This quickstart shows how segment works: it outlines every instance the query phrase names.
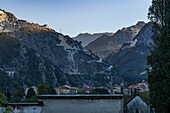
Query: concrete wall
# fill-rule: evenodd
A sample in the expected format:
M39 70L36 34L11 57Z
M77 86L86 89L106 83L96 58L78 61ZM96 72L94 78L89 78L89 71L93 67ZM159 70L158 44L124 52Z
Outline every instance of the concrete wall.
M136 113L136 109L137 111L138 109L139 113L150 113L150 106L146 103L138 96L137 96L129 102L126 106L126 113Z
M42 113L74 113L123 113L123 99L43 99L44 106L42 108Z

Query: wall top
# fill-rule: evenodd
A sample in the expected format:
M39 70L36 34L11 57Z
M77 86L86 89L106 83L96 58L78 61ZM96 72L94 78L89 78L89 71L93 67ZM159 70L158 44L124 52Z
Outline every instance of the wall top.
M98 94L94 95L93 94L91 95L38 95L37 97L40 99L122 99L123 97L123 95L121 94L107 95L101 94L103 95L100 94L96 95Z

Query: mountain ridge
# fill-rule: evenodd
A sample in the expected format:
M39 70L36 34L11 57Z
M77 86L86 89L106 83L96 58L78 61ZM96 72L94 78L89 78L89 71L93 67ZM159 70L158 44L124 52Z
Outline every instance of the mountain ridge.
M109 36L113 35L115 33L109 33L105 32L107 33L96 33L92 34L88 33L81 33L79 34L75 37L73 37L74 40L81 41L83 47L85 47L90 43L94 41L104 34L108 35Z
M145 24L145 25L134 38L133 41L129 42L130 43L125 43L121 48L116 54L110 54L105 60L110 64L114 66L119 72L121 76L125 81L129 82L133 80L133 81L140 80L144 79L147 80L147 74L146 69L150 67L147 64L147 57L150 53L150 49L149 48L150 44L153 44L153 40L152 37L153 33L152 30L153 24L149 22L150 23Z
M145 24L143 21L139 21L136 25L133 25L129 27L123 28L122 29L117 31L113 36L109 36L103 35L94 41L90 43L90 44L86 46L87 49L91 51L96 55L103 59L105 58L112 53L116 53L121 48L123 44L128 42L132 41L135 36L137 35L140 30ZM100 42L100 46L99 44Z
M21 86L25 88L30 86L39 84L43 83L49 85L57 86L66 84L76 86L81 86L85 84L93 86L108 86L113 84L118 83L122 80L119 76L117 72L112 68L110 68L110 65L103 61L102 61L96 56L85 48L83 48L79 42L74 40L68 36L64 36L64 35L56 32L52 29L47 26L48 25L43 25L43 26L14 18L9 21L7 13L3 10L1 10L0 14L0 44L1 42L0 51L4 54L0 54L0 74L1 72L0 78L5 81L0 84L3 90L5 85L14 90L17 86ZM13 76L8 75L8 71L15 72ZM7 83L7 79L11 80L10 84ZM5 45L2 44L5 43Z

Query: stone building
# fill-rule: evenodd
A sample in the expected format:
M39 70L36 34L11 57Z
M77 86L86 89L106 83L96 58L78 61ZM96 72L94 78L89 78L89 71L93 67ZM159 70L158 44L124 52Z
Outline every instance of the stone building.
M125 113L151 113L150 104L149 104L143 100L140 96L136 96L128 103L127 104L125 107Z

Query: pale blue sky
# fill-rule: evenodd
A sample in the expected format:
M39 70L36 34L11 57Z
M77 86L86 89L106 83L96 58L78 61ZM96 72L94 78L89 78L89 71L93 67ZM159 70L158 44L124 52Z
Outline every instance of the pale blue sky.
M10 12L14 14L17 18L22 19L41 24L47 24L58 32L61 28L61 32L66 35L74 36L80 33L84 33L87 32L91 33L104 32L115 32L123 27L129 26L134 24L141 20L148 22L147 15L148 9L151 4L151 0L0 0L0 8Z

